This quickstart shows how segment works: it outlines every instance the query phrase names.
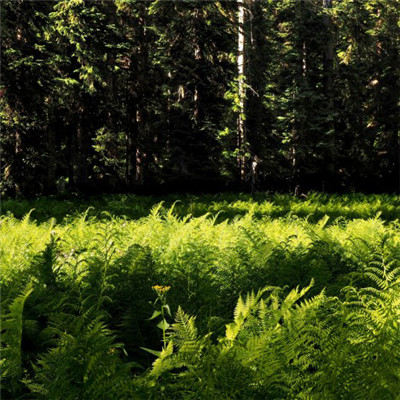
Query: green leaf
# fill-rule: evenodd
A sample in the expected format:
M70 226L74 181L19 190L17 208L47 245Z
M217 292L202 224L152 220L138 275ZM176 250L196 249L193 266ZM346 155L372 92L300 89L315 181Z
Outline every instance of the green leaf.
M156 318L160 315L162 314L160 313L162 312L155 310L152 315L148 320L152 320Z
M157 326L159 328L162 330L165 330L169 328L170 324L164 319L158 323Z
M169 305L165 304L167 305L163 305L163 309L164 307L167 312L168 314L169 315L171 316L171 313Z
M143 350L151 354L157 356L155 357L160 357L161 355L161 351L157 351L142 347L139 347Z

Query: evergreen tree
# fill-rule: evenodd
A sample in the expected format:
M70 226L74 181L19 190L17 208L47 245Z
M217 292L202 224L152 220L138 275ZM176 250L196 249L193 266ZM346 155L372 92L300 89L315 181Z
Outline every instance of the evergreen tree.
M179 1L142 1L124 0L33 2L26 0L6 0L1 3L2 17L2 74L1 78L2 170L1 192L10 195L35 195L67 190L91 193L98 191L217 190L228 187L249 190L283 190L298 194L310 190L361 190L394 191L400 188L399 135L400 117L399 0L297 0Z

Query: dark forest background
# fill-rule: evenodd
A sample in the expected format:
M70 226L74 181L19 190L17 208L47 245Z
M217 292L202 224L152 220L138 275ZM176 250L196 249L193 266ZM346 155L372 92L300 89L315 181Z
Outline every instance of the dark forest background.
M269 190L299 193L310 190L335 191L395 192L399 190L400 70L400 4L398 0L341 0L135 1L131 0L97 1L68 0L58 1L6 1L1 1L1 154L2 194L8 196L27 196L68 192L100 193L109 192L147 193L181 191Z

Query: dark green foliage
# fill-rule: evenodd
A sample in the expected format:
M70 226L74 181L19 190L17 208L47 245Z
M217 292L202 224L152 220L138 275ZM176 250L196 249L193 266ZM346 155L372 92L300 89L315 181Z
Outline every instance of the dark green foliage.
M4 0L1 4L2 28L2 74L1 78L2 170L1 192L9 196L76 193L215 191L226 189L290 191L299 194L312 190L386 192L399 191L399 149L400 37L398 0L250 0L245 2L244 45L244 76L238 77L238 3L234 1L161 1L101 0L94 2L79 0L40 1ZM245 122L244 143L238 143L238 117ZM244 157L244 176L239 180L238 157ZM239 90L244 81L244 94Z
M95 196L84 199L76 196L64 197L41 197L29 200L19 200L3 199L1 205L1 211L3 215L11 214L18 218L22 218L29 213L33 219L44 222L54 217L58 223L66 223L79 214L85 212L89 215L104 218L103 211L131 219L136 219L147 216L152 209L158 205L163 213L174 204L174 214L183 217L189 214L196 217L209 213L214 216L217 222L227 219L232 220L238 215L242 216L251 211L254 218L259 219L265 217L283 217L289 214L297 217L304 218L311 222L316 222L329 215L328 224L340 219L373 218L378 216L386 221L394 221L399 217L400 209L400 198L395 195L365 195L361 194L329 195L318 193L311 193L301 198L285 195L259 192L251 195L242 193L226 193L210 195L185 195L153 196L119 195Z
M23 374L22 345L22 339L25 320L24 319L24 310L25 302L34 289L30 283L12 302L7 313L4 312L4 307L2 304L2 309L4 313L2 313L1 325L4 332L1 337L2 355L1 375L2 381L1 385L2 389L2 393L9 396L16 395L20 392L20 384Z
M48 352L41 356L34 368L34 380L27 379L25 383L37 399L78 399L109 398L122 399L131 398L133 391L132 379L130 374L131 364L123 363L120 357L123 347L117 343L109 330L101 323L95 320L83 327L79 327L80 323L69 324L66 332L62 330L63 326L59 324L58 341L58 346L51 348ZM70 331L76 324L77 328Z

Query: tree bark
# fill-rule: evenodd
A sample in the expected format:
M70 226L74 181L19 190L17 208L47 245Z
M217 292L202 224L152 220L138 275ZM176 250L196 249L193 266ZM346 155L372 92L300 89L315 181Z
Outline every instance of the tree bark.
M22 145L22 141L21 134L19 130L15 130L15 145L14 149L15 153L14 159L12 164L14 173L14 185L15 195L19 197L22 193L23 189L23 185L21 181L22 175L21 177L22 168L21 151Z
M83 192L88 192L88 187L89 165L88 160L89 154L87 133L85 129L84 118L84 110L83 105L80 109L78 122L76 132L77 146L76 183L77 189Z
M47 174L47 178L46 185L47 193L52 194L50 193L55 193L56 189L56 171L57 167L56 150L56 133L53 125L49 124L47 131L47 147L48 155Z
M194 52L194 57L196 61L196 70L198 66L201 67L200 64L202 56L201 54L201 50L196 24L198 23L199 15L199 9L197 8L195 12L195 19L194 24L195 24L193 44ZM194 88L194 93L193 97L194 103L194 109L193 116L195 123L199 123L200 107L200 91L198 81L198 77L196 77L196 82Z
M292 178L291 189L294 195L296 196L300 195L302 184L302 173L301 169L303 163L299 154L300 141L304 140L305 124L304 116L296 118L294 122L292 132L290 157L291 157ZM307 84L307 79L308 59L307 61L308 51L307 44L305 39L297 44L297 50L299 59L296 72L296 85L299 92L305 88ZM296 106L301 109L305 107L304 100ZM293 95L294 104L295 103L297 94L294 90Z
M336 185L334 181L335 177L335 166L336 140L334 118L334 95L333 91L334 73L334 51L335 47L334 38L334 27L332 19L327 11L332 8L332 0L323 0L323 7L325 11L324 22L327 36L323 56L324 89L326 98L326 114L328 122L327 124L327 128L330 133L327 166L326 187L330 190L334 190Z
M145 96L145 83L142 82L148 71L148 52L145 28L146 3L142 2L139 9L140 15L135 22L137 27L135 32L136 48L131 55L131 64L130 79L132 86L128 95L130 106L128 106L129 124L129 130L126 137L126 176L127 186L131 189L144 186L144 173L147 157L145 131L145 108L143 104Z
M238 102L239 107L237 123L237 147L238 151L237 160L241 185L244 185L246 178L246 153L247 141L245 117L246 113L246 87L245 78L246 74L245 65L246 61L245 57L246 35L245 29L246 19L246 13L245 0L238 0L238 31L237 54L238 91Z

